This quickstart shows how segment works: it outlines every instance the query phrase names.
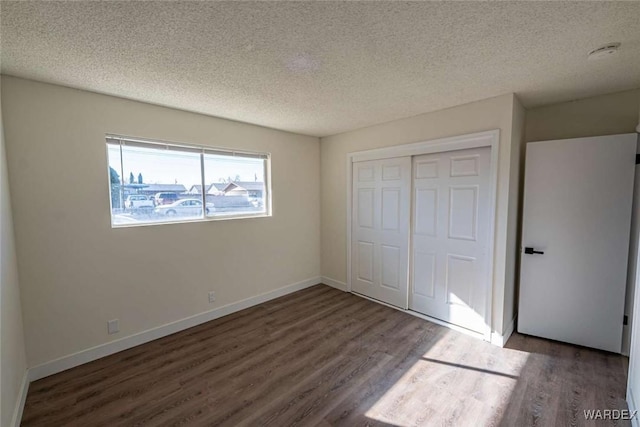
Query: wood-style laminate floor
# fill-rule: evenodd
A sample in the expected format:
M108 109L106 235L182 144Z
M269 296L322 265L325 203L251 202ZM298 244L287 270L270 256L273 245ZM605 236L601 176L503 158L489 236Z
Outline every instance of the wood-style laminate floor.
M613 422L585 422L584 409L626 409L625 390L627 361L623 356L515 334L503 349L362 298L322 285L318 285L32 383L29 389L22 426L165 426L182 425L205 426L375 425L398 426L428 425L471 426L534 426L617 425Z

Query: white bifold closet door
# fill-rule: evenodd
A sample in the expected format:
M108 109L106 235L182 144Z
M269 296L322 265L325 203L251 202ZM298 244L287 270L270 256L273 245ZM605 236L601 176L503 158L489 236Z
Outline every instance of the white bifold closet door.
M352 226L351 252L352 256L351 279L352 291L384 302L399 307L406 309L408 304L409 243L411 176L411 157L399 157L389 159L358 162L353 163Z
M409 303L410 309L447 322L481 333L485 332L488 291L490 212L490 146L418 156L413 158L413 173L412 276Z

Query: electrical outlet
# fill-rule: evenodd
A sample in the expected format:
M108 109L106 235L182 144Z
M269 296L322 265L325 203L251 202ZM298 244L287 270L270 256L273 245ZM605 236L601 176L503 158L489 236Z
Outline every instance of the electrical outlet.
M119 321L118 319L114 319L107 322L108 330L108 334L114 334L119 332Z
M208 293L208 297L209 303L213 303L215 300L215 293L216 292L212 291Z

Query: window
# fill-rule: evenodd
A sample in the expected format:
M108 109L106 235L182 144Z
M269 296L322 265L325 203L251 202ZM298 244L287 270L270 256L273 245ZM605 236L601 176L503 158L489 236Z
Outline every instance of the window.
M270 155L266 153L253 153L203 147L187 146L113 136L106 136L109 167L111 222L113 227L212 219L253 217L270 215L269 179Z

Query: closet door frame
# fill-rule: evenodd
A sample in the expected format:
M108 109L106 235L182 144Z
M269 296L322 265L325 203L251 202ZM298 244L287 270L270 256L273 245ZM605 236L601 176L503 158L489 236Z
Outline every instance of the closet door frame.
M485 321L485 331L482 337L487 341L491 341L494 274L495 238L497 207L497 195L499 148L499 129L431 140L376 149L347 153L346 163L347 191L347 222L347 282L346 291L351 293L352 256L351 251L352 231L353 163L362 161L377 160L399 157L414 156L481 147L491 147L490 172L489 221L490 225L489 234L489 254L488 258ZM416 313L419 317L423 317L440 324L457 329L453 325ZM409 269L411 275L412 268L410 264ZM410 263L412 258L410 253Z

